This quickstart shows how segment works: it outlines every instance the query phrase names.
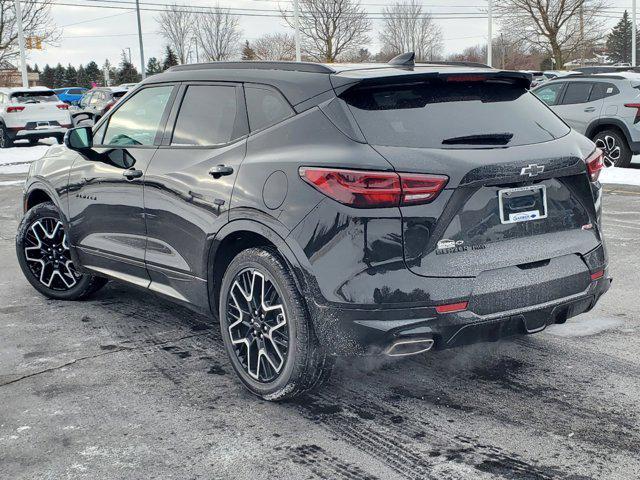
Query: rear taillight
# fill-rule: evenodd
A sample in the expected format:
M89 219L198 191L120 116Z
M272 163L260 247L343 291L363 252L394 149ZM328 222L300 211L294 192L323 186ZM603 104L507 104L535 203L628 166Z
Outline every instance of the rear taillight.
M438 175L415 174L373 171L364 171L326 168L306 167L301 167L299 171L301 178L322 193L343 204L357 208L375 208L422 204L433 201L448 182L448 176Z
M591 274L591 277L592 281L595 281L603 277L604 275L604 270L599 270L601 271L597 271Z
M589 176L591 182L596 182L598 179L601 171L604 167L604 153L599 149L597 149L585 160Z
M9 106L7 107L6 108L6 112L9 113L21 112L26 108L23 106Z
M437 313L441 314L458 312L466 310L468 306L468 302L466 301L464 302L460 302L452 304L441 305L435 306Z
M635 109L636 109L636 114L634 119L634 123L638 123L640 120L640 103L627 103L623 105L628 108Z
M61 103L63 104L58 104L55 106L59 109L63 110L67 110L69 109L69 105L65 103Z

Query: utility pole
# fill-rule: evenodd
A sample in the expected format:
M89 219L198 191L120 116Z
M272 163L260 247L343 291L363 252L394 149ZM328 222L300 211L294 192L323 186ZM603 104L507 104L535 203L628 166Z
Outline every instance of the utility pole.
M18 40L20 53L21 69L21 73L23 88L29 88L28 75L26 66L25 43L23 28L22 19L21 5L20 0L15 0L16 19L18 28Z
M140 11L139 0L136 0L136 8L137 20L139 43L140 54L141 68L141 76L143 80L146 78L146 68L144 54L142 34L141 23L141 18Z
M299 5L299 0L294 0L294 15L295 37L296 61L300 62L301 60L300 32Z
M129 63L132 63L131 47L126 47L121 51L123 51L123 55L128 59ZM128 56L126 53L124 52L128 52Z
M635 67L637 66L637 24L636 20L637 20L636 0L633 0L632 3L632 66Z
M580 46L581 56L581 60L580 62L581 66L584 66L585 49L584 34L584 6L582 5L581 4L579 12L580 32L580 40L581 44Z
M492 30L493 10L493 0L488 0L488 26L487 49L487 65L492 66L492 38L493 34Z

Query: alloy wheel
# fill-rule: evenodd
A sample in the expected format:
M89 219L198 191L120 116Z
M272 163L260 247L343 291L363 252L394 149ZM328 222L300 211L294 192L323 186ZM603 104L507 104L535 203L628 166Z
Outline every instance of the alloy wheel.
M62 222L55 218L41 218L31 224L27 230L24 240L24 248L25 258L31 272L43 285L54 290L63 291L69 290L75 286L80 278L80 274L76 271L72 261L65 231Z
M275 284L257 269L246 269L237 274L230 288L226 310L229 336L236 356L243 368L254 380L265 383L275 380L284 367L289 347L289 326L280 293Z
M615 165L620 158L622 153L621 148L616 140L612 135L606 135L595 140L596 146L602 150L604 154L606 166L611 166Z

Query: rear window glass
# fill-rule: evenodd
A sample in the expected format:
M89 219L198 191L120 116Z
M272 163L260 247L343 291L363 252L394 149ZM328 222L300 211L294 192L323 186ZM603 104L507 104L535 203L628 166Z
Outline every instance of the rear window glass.
M426 148L464 148L525 145L549 141L565 135L571 130L557 116L522 86L495 82L446 82L442 79L412 84L349 89L342 97L351 109L368 143L378 145Z
M69 89L67 93L73 95L79 95L84 93L84 90L80 89Z
M32 92L26 91L24 92L18 92L12 93L11 98L13 102L22 103L34 103L55 102L60 101L54 91L42 91Z
M116 91L118 92L113 92L113 98L121 98L127 93L129 92L125 91Z

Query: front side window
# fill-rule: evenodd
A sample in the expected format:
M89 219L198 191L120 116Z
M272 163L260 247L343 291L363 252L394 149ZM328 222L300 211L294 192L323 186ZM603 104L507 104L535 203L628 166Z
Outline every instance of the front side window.
M237 112L236 87L215 85L193 85L188 87L185 93L176 122L171 144L179 146L208 146L225 144L233 140L234 129Z
M104 145L126 146L153 145L166 107L174 86L162 86L143 89L124 103L109 118L104 138Z
M563 105L586 103L589 99L589 98L593 84L585 82L575 82L573 83L569 83L567 86L566 92L563 99Z
M273 90L250 86L245 88L245 93L249 120L251 131L255 131L263 129L276 124L288 118L294 114L293 110L283 97L278 93Z

